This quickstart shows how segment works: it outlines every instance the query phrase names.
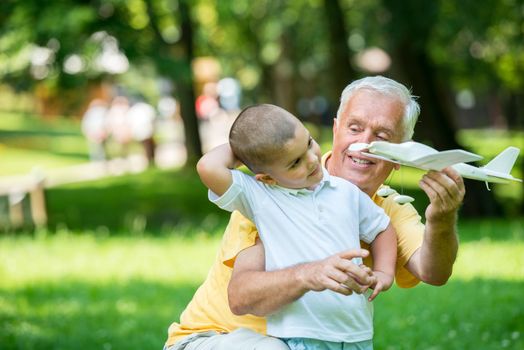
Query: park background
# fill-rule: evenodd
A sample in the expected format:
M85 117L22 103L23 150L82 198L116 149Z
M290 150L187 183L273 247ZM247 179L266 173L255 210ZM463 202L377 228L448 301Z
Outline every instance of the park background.
M229 216L208 203L205 189L194 174L194 163L203 151L224 140L237 108L264 101L282 106L302 119L327 152L331 142L331 124L343 86L362 76L380 74L394 78L412 88L423 109L413 138L441 150L463 148L483 155L486 162L509 145L524 149L524 4L522 0L453 1L375 0L360 2L349 0L259 1L164 0L24 0L5 0L0 3L0 349L161 349L170 323L176 319L208 272ZM377 299L375 309L376 349L516 349L524 347L524 186L520 183L491 186L490 192L482 182L466 181L467 193L458 224L461 244L452 279L442 288L422 285L412 289L394 288ZM107 162L90 162L86 140L81 131L81 119L91 99L111 99L117 94L142 98L158 109L155 163L148 167L138 143L123 157L108 140ZM387 181L395 188L416 198L414 204L422 215L427 199L416 185L423 172L404 168ZM225 78L234 82L232 91L210 92L220 103L208 116L198 112L198 97L210 97L206 87L215 87ZM511 174L523 178L524 162L521 156ZM219 100L224 94L238 103L235 107ZM35 213L34 204L43 200L45 211ZM160 113L166 105L174 108L171 114ZM13 207L22 215L13 217Z

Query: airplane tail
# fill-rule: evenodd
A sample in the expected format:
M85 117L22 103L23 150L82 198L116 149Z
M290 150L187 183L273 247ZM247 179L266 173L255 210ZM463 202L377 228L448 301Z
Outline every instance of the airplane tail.
M515 147L508 147L494 158L485 166L482 168L494 173L504 174L508 174L510 173L519 154L520 149Z

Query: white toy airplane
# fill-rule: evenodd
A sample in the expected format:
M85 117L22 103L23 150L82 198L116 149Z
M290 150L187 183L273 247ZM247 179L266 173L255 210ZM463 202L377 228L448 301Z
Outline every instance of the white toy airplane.
M411 141L398 144L381 141L375 141L368 144L364 143L355 143L349 146L348 150L353 151L359 151L367 157L380 159L399 164L426 170L434 170L439 171L451 165L462 177L486 182L505 183L512 181L522 182L522 180L513 177L510 173L521 149L514 147L509 147L499 154L486 165L482 167L477 167L463 163L482 159L482 157L473 153L462 150L452 150L439 152L429 146L419 143Z

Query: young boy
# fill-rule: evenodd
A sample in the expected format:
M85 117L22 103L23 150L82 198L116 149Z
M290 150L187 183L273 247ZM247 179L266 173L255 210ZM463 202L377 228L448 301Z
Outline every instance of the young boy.
M346 180L329 175L322 166L319 147L299 120L287 111L272 105L259 105L246 108L239 115L231 128L230 143L219 146L203 156L196 167L202 181L210 190L209 199L225 210L238 210L255 223L265 248L266 270L270 271L328 257L344 249L359 249L359 238L371 244L374 264L373 273L377 282L371 286L374 290L369 299L354 293L348 296L328 290L308 293L275 313L268 316L267 334L283 339L291 349L342 347L346 349L372 349L372 301L380 291L389 289L393 281L396 257L396 236L387 216L368 196ZM255 175L254 177L233 169L244 163ZM334 281L344 281L344 276L333 276Z

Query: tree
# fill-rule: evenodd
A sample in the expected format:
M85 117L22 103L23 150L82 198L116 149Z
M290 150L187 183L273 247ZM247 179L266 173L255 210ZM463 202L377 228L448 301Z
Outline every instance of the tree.
M405 1L401 3L391 0L383 0L384 5L391 15L388 33L390 33L393 56L398 68L398 74L407 82L411 83L415 93L419 95L423 118L416 129L418 138L431 143L438 149L466 148L458 143L455 136L457 132L454 122L455 120L446 88L449 84L433 62L429 54L428 43L435 27L438 23L439 3L433 2L424 4L414 0ZM502 212L491 192L486 192L482 183L471 181L467 181L468 194L464 200L463 214L471 216L488 215L498 215Z
M145 62L152 62L158 73L173 81L181 108L185 127L186 145L190 165L201 155L201 149L194 103L193 80L191 66L193 55L193 24L191 18L191 0L167 1L136 0L131 2L116 0L100 0L96 1L52 0L43 3L37 0L22 1L2 1L2 13L11 15L0 17L1 46L10 56L24 55L25 61L4 70L3 80L21 88L30 89L39 84L45 84L59 96L76 87L85 89L89 81L95 80L114 79L110 76L116 72L98 70L95 59L109 39L117 42L116 47L122 50L131 63L139 66ZM75 56L84 63L85 67L80 71L73 73L67 71L67 60ZM29 57L36 48L40 49L40 65L35 65L34 58Z

